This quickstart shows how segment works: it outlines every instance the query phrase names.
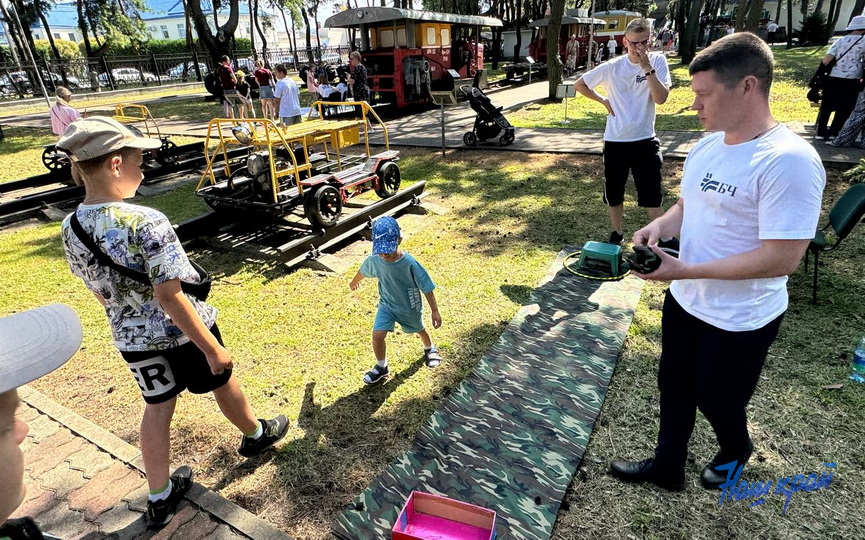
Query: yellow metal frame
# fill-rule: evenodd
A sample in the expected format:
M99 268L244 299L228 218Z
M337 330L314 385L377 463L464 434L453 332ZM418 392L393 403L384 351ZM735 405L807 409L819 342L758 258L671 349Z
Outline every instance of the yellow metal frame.
M383 131L386 149L390 150L387 127L367 102L333 102L317 101L311 105L308 120L289 126L279 126L270 119L238 119L216 118L209 121L205 146L208 150L218 138L214 150L205 152L206 168L195 190L199 190L207 183L213 185L217 183L214 171L217 156L223 155L225 177L231 176L231 167L228 160L228 147L247 146L237 140L231 130L236 126L245 125L252 135L251 146L268 150L272 186L273 202L278 202L279 179L293 174L299 195L303 195L303 186L300 180L300 171L310 171L309 148L316 144L323 144L325 155L329 161L328 143L336 154L338 167L342 171L341 143L351 139L351 132L363 129L366 158L370 156L369 132L370 128L369 118L373 118ZM275 147L284 147L290 150L299 143L304 151L304 164L298 164L293 152L289 151L292 163L292 168L278 170L273 156ZM341 120L323 120L323 108L333 106L361 106L361 119ZM318 118L312 118L313 110L317 110Z
M366 101L349 101L345 102L315 101L310 106L310 111L308 117L311 121L322 122L318 125L324 125L328 123L345 122L352 122L356 123L358 127L362 126L364 135L364 142L366 157L370 156L369 134L371 126L369 119L372 118L379 125L383 132L386 150L389 150L389 138L387 128L375 111ZM313 110L316 111L319 119L323 119L323 109L326 107L340 107L338 106L361 107L361 119L350 121L341 121L313 120ZM332 139L332 146L337 146L336 139ZM337 150L338 162L339 160L339 155Z
M283 177L294 175L299 195L303 195L303 187L300 180L300 171L310 171L308 146L306 136L286 132L270 119L238 119L216 118L209 121L205 149L211 148L212 141L218 138L219 141L211 152L205 152L206 168L195 190L200 190L207 181L212 185L217 184L214 171L217 156L222 152L224 163L224 171L227 178L231 173L227 150L230 146L246 146L235 138L231 130L235 126L246 125L252 134L251 145L257 148L266 148L270 157L269 161L272 186L273 202L278 202L279 186L278 180ZM288 148L293 167L278 171L273 155L275 147ZM303 147L305 159L304 165L298 165L292 149L298 143Z
M123 124L144 123L146 137L152 137L151 127L151 123L158 139L162 138L158 125L147 107L139 104L121 103L114 104L114 112L113 119Z

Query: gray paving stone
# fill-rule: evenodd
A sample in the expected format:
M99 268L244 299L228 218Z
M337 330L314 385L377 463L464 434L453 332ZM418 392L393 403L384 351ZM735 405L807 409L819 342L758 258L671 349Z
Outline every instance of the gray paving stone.
M140 535L146 531L146 523L143 512L136 511L130 509L125 501L121 501L113 508L96 516L94 521L101 533L118 538L130 538Z
M67 499L69 493L72 491L82 487L87 481L84 477L81 471L70 469L67 462L62 462L52 469L41 474L36 480L40 483L42 488L53 491L57 499Z
M171 540L198 540L209 535L218 527L219 523L213 520L209 514L200 511L192 520L179 527L177 531L171 536Z
M244 536L239 534L229 526L225 524L221 524L209 535L202 540L241 540L247 538Z
M79 470L83 472L85 478L91 478L99 472L108 468L115 462L110 455L91 445L67 457L70 468Z
M42 531L66 540L72 540L85 535L91 532L98 532L98 527L93 523L86 520L83 513L70 510L66 504L58 504L49 511L40 515L36 520Z

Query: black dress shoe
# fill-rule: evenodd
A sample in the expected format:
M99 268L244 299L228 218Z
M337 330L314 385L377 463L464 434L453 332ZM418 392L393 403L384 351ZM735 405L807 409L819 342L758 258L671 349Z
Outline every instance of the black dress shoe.
M675 472L661 471L654 464L654 459L650 458L639 462L623 461L613 461L610 466L610 473L621 481L636 483L648 482L667 490L674 491L683 491L685 488L685 480L684 471Z
M716 469L717 466L726 464L735 460L738 461L737 468L746 464L752 455L754 448L753 442L749 441L747 452L744 456L738 459L725 457L721 452L718 452L702 471L700 479L703 487L707 489L717 489L727 480L728 470L720 471Z

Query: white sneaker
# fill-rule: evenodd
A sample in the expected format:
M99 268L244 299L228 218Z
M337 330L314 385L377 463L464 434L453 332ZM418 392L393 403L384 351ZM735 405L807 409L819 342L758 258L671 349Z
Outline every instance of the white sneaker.
M816 140L825 140L826 138L827 137L823 136L818 135L813 138Z

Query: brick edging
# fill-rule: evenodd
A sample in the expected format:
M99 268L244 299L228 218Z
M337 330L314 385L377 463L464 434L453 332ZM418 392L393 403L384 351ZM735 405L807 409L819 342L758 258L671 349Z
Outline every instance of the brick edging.
M71 410L57 403L26 384L18 389L19 396L22 401L62 425L120 461L144 474L143 460L140 450ZM227 500L210 490L196 483L187 494L185 498L203 510L217 518L244 535L255 540L293 540L288 535L269 524L254 514Z

